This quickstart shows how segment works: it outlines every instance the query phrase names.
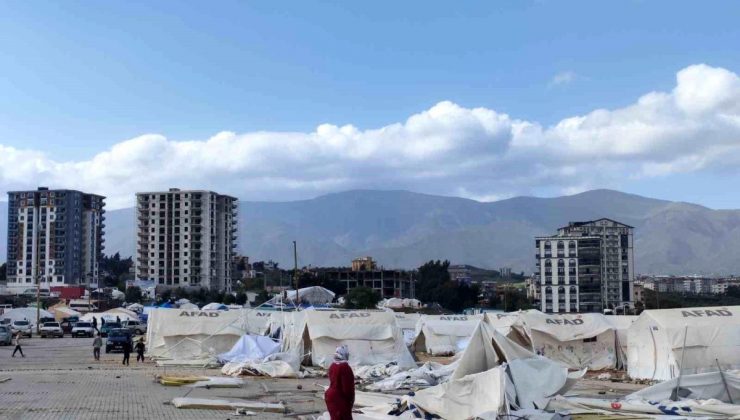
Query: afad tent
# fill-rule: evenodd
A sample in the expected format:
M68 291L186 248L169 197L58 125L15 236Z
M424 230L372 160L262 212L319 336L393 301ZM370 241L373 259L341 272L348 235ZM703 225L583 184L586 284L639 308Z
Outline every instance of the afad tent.
M182 361L189 361L209 359L213 360L217 354L229 351L240 338L246 334L264 335L269 324L270 312L257 311L249 309L230 311L207 311L157 308L150 311L148 320L147 339L148 356L157 359L168 359Z
M690 374L717 371L717 362L724 369L740 369L740 306L723 307L685 308L644 311L630 327L628 333L629 344L627 361L629 377L640 379L667 380L677 377L680 371L684 374Z
M6 311L1 315L0 314L0 319L9 319L11 323L15 321L21 321L25 320L29 322L34 328L38 322L37 315L37 308L33 307L27 307L25 308L17 308ZM53 319L54 315L46 310L41 309L39 316L42 318L48 317Z
M482 314L478 315L426 315L421 317L417 323L416 330L416 338L414 344L415 351L423 351L432 355L452 355L464 350L470 337L478 324L483 318Z
M538 354L560 362L571 368L578 369L587 368L593 370L608 369L616 367L615 331L612 325L606 320L604 315L591 313L585 314L547 314L534 310L520 312L517 320L511 327L522 336L528 336L531 341L533 351Z
M611 324L615 331L616 342L615 347L617 354L617 368L621 370L626 370L627 366L627 359L629 343L628 334L629 329L633 322L638 319L638 316L630 315L617 315L613 316L606 316L606 320Z
M341 345L347 345L350 354L349 363L353 366L365 366L395 362L402 368L411 368L417 366L404 343L402 334L396 323L393 313L369 311L301 311L286 314L283 326L283 343L284 351L289 352L301 358L310 354L310 365L327 368L332 363L336 348Z
M297 295L295 290L289 290L284 293L277 295L265 303L276 306L282 304L282 305L305 306L323 306L332 302L335 296L335 293L325 288L318 286L311 286L313 287L299 288Z
M405 313L397 312L393 314L395 318L398 326L401 330L403 335L405 344L408 346L412 345L416 337L416 325L420 318L421 318L421 314L415 313Z

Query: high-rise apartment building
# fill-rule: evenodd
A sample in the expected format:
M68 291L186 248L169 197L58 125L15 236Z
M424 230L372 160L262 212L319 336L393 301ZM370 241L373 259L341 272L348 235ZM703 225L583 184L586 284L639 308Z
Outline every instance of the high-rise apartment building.
M52 286L83 285L97 287L99 275L99 265L104 247L104 197L72 190L51 190L41 187L34 191L8 191L7 283L10 290L19 291L34 287L38 279L44 289Z
M605 309L611 309L633 306L634 264L633 238L633 227L608 219L604 218L586 222L574 222L559 229L556 235L535 238L537 263L535 276L539 281L541 311L546 312L600 312Z
M173 188L166 192L147 192L137 193L137 233L136 278L143 280L153 280L158 287L203 288L213 290L227 290L231 287L232 261L235 254L237 222L237 199L209 191L195 190L183 191Z

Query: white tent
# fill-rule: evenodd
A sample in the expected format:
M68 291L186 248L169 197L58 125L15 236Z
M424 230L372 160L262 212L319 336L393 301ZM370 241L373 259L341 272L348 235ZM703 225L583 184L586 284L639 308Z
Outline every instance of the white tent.
M36 325L38 321L37 316L37 309L34 307L28 307L24 308L16 308L5 311L1 316L0 314L0 319L10 319L11 322L17 321L21 321L26 320L30 322L32 326ZM52 318L55 316L53 314L45 310L41 309L39 315L41 318L48 317Z
M199 308L198 306L194 304L189 302L184 302L186 303L179 304L179 309L188 310L198 310Z
M221 303L213 302L203 306L201 309L205 311L211 311L228 310L228 307Z
M119 307L117 308L113 308L106 311L103 313L111 314L115 316L120 316L121 320L128 319L134 319L134 320L138 319L138 313L132 310L126 309L128 308Z
M531 340L533 349L536 353L560 362L574 369L588 368L594 370L614 368L616 364L615 334L612 325L606 320L604 315L592 313L576 314L547 314L534 310L520 312L517 320L511 327L523 336L528 336Z
M421 318L421 314L415 313L405 313L396 312L394 315L396 322L398 326L401 330L404 337L404 341L407 346L410 346L414 341L416 337L416 325L420 318Z
M232 311L207 311L157 308L150 311L148 321L147 339L149 355L154 358L184 360L196 360L215 357L215 355L229 351L238 340L245 334L253 334L262 335L267 329L270 313L248 309Z
M644 311L631 326L628 332L629 345L627 362L629 377L643 379L668 380L678 376L679 370L684 374L690 374L717 371L717 360L723 369L740 369L740 306L724 307L686 308Z
M144 309L144 306L138 303L134 303L129 305L125 308L127 309L138 314L142 313Z
M333 292L325 288L318 286L312 286L298 289L298 295L301 305L309 305L314 306L325 305L332 302L335 296ZM267 302L266 303L274 305L283 304L298 304L295 290L289 290L284 293L278 294Z
M468 340L478 324L483 318L483 314L478 315L426 315L421 317L417 323L416 330L416 337L414 345L416 351L424 351L433 355L449 355L454 354L465 349Z
M624 370L627 368L627 358L629 342L628 339L628 334L629 328L638 317L633 315L618 315L613 316L606 316L606 320L611 324L615 331L616 340L615 347L617 354L617 368Z
M139 320L138 315L134 313L129 313L130 311L123 312L123 311L110 310L105 312L90 312L86 313L80 317L80 321L92 322L94 316L97 320L97 323L100 328L101 324L101 320L105 320L107 322L114 322L117 320L117 316L121 321L130 320Z
M416 367L415 362L404 343L402 334L396 323L393 313L366 311L301 311L292 313L286 317L283 326L283 342L285 350L301 357L310 353L311 365L327 367L332 363L336 348L340 345L347 345L350 354L349 363L353 366L365 366L395 362L403 368Z
M273 340L268 337L250 334L246 334L240 338L228 352L217 355L220 362L244 362L261 360L270 355L279 352L281 346L280 343Z

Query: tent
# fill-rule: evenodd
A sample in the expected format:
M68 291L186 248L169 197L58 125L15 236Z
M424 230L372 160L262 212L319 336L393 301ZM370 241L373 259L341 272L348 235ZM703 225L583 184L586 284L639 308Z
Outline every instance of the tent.
M629 315L618 316L606 316L606 320L611 324L615 331L616 341L615 348L617 352L617 368L624 370L626 370L627 366L628 340L628 334L629 328L638 317L639 316Z
M198 310L199 308L198 306L192 303L188 302L187 302L179 305L179 309L192 310Z
M268 337L250 334L246 334L240 338L228 352L217 355L220 362L244 362L261 360L270 355L279 352L281 346L280 343L273 340Z
M216 310L221 311L225 311L229 308L225 305L220 303L212 302L202 307L201 310L208 311L214 311Z
M228 352L244 334L263 335L267 329L270 313L248 309L232 311L207 311L158 308L151 310L149 314L147 334L147 346L150 357L162 359L187 360L213 359L217 354Z
M62 304L58 304L49 308L49 312L53 313L56 320L60 322L65 318L76 317L81 317L82 315L81 313Z
M33 307L28 307L24 308L16 308L5 311L1 316L0 314L0 319L9 319L11 323L15 321L21 321L26 320L30 322L32 326L36 325L38 321L37 316L37 308ZM53 314L45 310L41 309L39 316L42 318L46 317L53 318L54 316Z
M121 321L130 320L139 320L138 314L133 315L123 312L113 311L115 312L107 311L105 312L90 312L86 313L80 317L80 321L92 322L94 316L97 320L99 327L101 324L101 320L104 319L108 322L115 322L118 316Z
M401 330L403 335L405 344L408 346L412 345L416 337L416 325L421 317L421 314L415 313L401 313L399 312L394 314L398 326Z
M454 354L465 349L468 340L478 324L483 318L483 314L478 315L425 315L421 317L417 323L416 330L416 337L414 345L416 351L424 351L433 355L449 355Z
M680 370L684 374L690 374L717 371L717 362L725 369L740 369L740 306L723 307L683 308L644 311L630 327L628 333L629 344L627 362L629 376L638 379L668 380L678 376Z
M319 286L312 286L310 287L302 288L298 289L298 295L301 306L322 306L332 302L335 296L334 292ZM289 290L282 294L283 293L277 295L265 303L272 305L277 305L281 304L290 305L295 305L298 303L295 290Z
M409 368L417 366L404 343L402 334L396 323L393 313L370 311L301 311L288 314L283 325L283 345L285 350L301 357L310 354L310 364L327 368L332 362L336 348L340 345L347 345L350 354L349 363L353 366L364 366L396 362L401 368Z
M138 314L140 314L143 312L144 308L144 306L138 303L134 303L129 305L125 308L127 309Z
M588 368L592 370L608 369L616 367L617 358L616 354L614 329L604 315L595 313L573 314L547 314L534 310L520 312L512 327L521 336L530 338L533 350L538 354L563 363L569 367L575 369Z
M120 307L118 308L113 308L106 311L103 313L111 314L117 316L121 318L121 320L130 319L138 320L139 314L135 311Z

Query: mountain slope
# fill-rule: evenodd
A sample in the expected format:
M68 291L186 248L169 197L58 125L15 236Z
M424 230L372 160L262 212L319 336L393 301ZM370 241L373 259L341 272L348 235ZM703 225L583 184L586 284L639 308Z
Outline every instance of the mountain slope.
M292 240L298 241L299 265L330 266L347 265L355 256L372 255L385 267L415 267L430 259L443 259L488 268L511 267L516 271L532 272L534 236L552 234L559 227L573 221L609 217L636 227L636 272L659 273L708 273L726 274L740 272L740 210L713 210L698 205L660 200L608 190L596 190L570 196L551 198L520 197L489 203L459 198L437 196L401 191L356 190L322 196L313 199L288 202L239 202L239 252L250 256L252 260L274 259L286 268L293 265ZM133 208L106 212L106 253L120 252L125 256L133 254L135 245ZM5 258L6 211L0 211L0 260ZM5 203L0 203L0 210L4 210Z

